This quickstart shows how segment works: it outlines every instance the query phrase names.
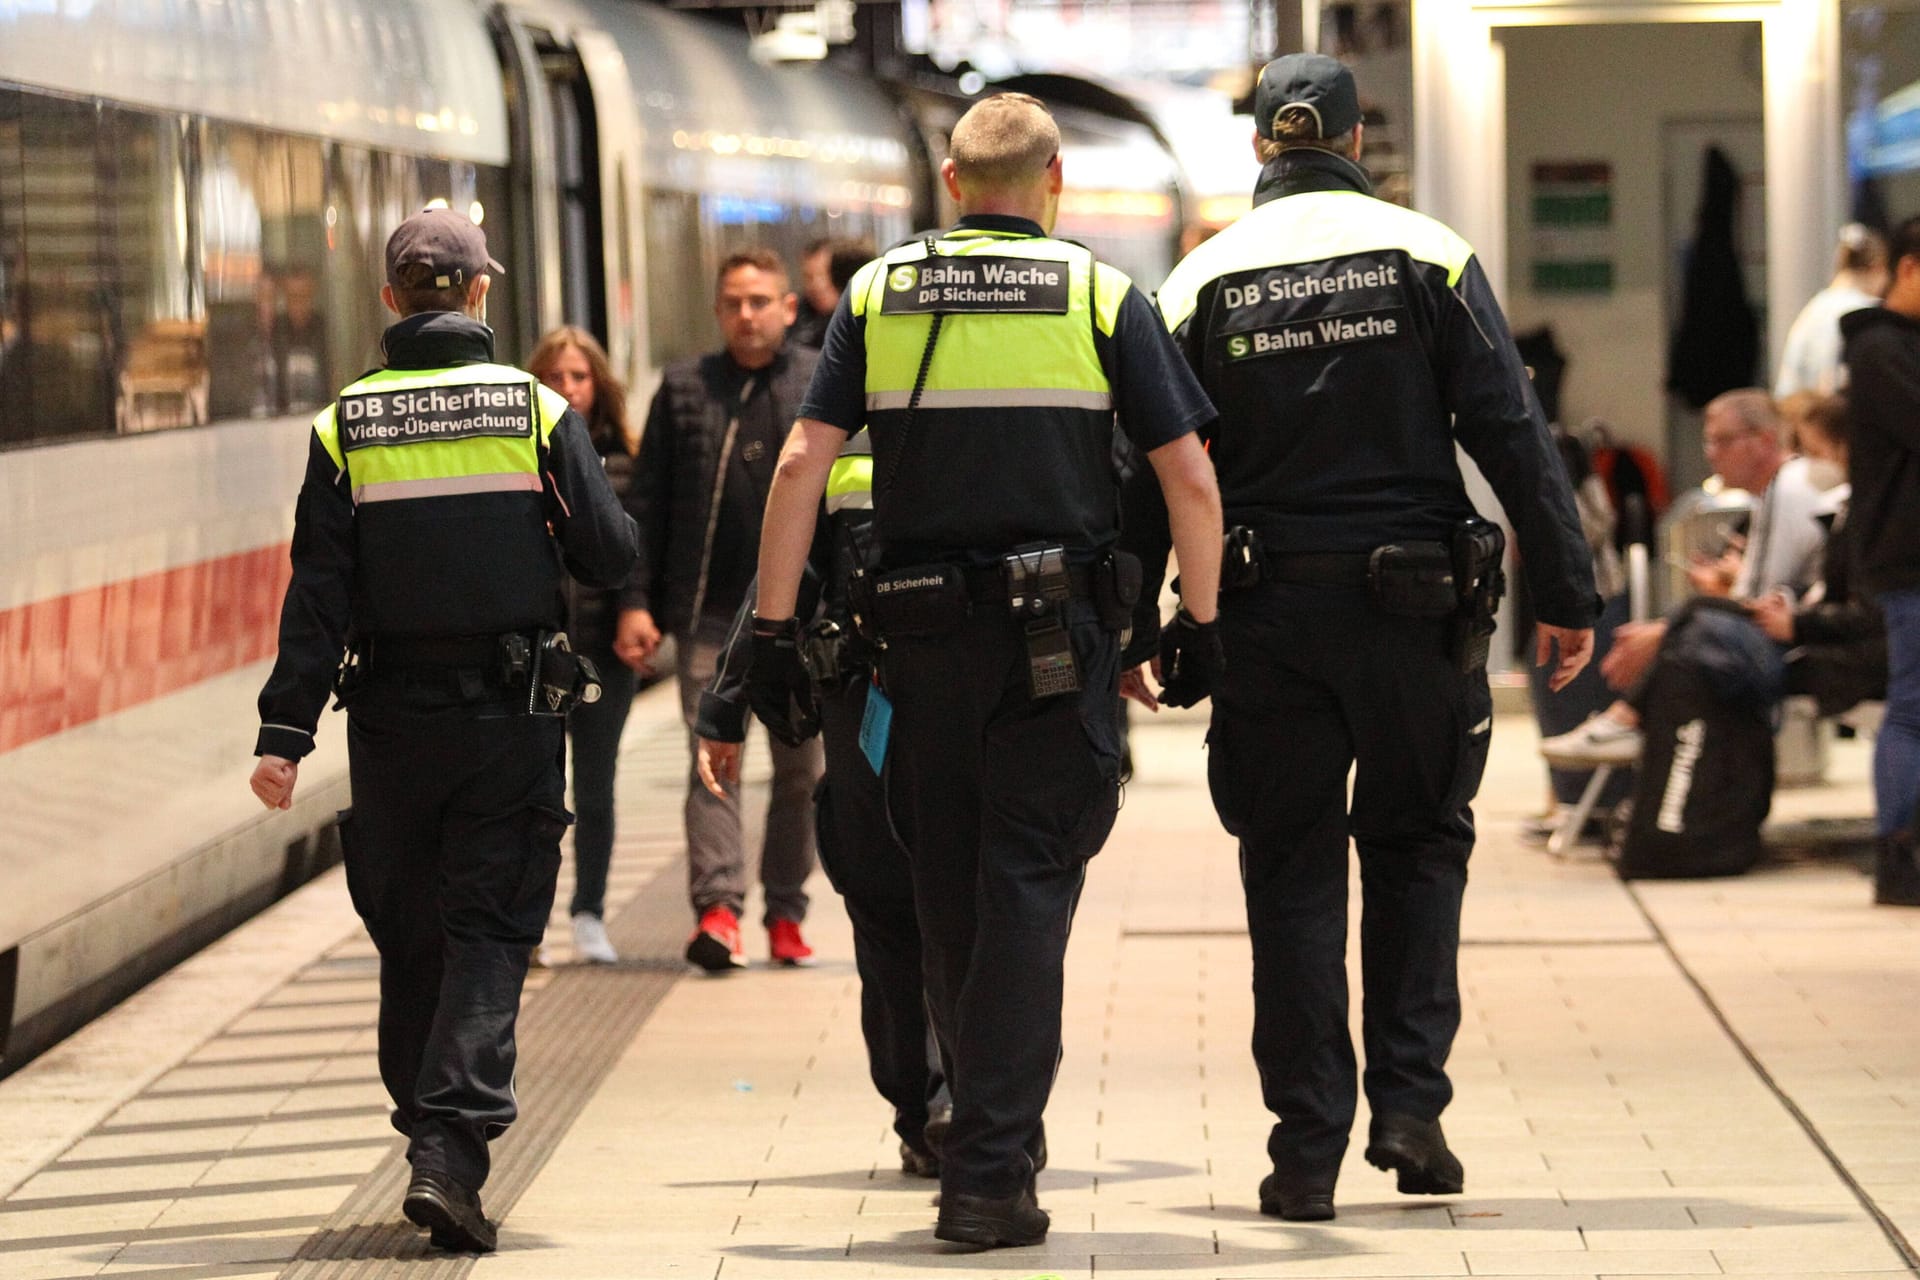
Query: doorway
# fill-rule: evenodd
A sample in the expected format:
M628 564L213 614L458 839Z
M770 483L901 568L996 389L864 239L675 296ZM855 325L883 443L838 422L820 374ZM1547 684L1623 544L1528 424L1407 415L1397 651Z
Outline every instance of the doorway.
M1759 24L1715 22L1512 27L1495 31L1505 65L1506 302L1515 332L1549 327L1567 362L1558 417L1568 426L1603 420L1615 442L1640 445L1664 460L1679 487L1698 479L1699 453L1697 427L1669 412L1666 357L1678 317L1686 258L1694 238L1703 156L1717 146L1757 185L1746 193L1738 238L1754 268L1748 280L1750 301L1764 309L1765 193L1757 184L1765 161Z

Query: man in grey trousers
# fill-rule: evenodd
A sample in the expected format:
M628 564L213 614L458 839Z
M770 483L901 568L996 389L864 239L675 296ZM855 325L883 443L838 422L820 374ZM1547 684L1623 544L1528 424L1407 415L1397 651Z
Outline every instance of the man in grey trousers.
M739 926L748 882L737 783L723 799L708 793L691 762L698 749L692 731L700 693L710 681L727 631L753 579L765 501L782 443L807 386L818 354L786 341L798 307L784 263L771 251L752 248L724 260L716 279L716 312L725 349L671 364L652 403L635 468L633 509L640 526L641 555L624 595L614 652L635 668L644 666L667 632L675 637L683 715L689 727L690 763L685 811L691 901L698 923L687 945L687 960L710 972L723 973L747 964ZM790 748L770 739L773 779L760 870L771 961L798 966L813 960L800 929L808 902L803 886L815 863L812 793L823 766L818 740Z

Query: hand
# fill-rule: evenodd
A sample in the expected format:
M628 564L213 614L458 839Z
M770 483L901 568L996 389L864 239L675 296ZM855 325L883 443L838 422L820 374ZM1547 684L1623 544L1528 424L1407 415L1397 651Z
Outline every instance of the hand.
M1590 662L1594 645L1594 631L1590 628L1565 628L1541 623L1537 625L1537 645L1536 666L1544 666L1551 658L1556 644L1558 649L1558 665L1549 680L1549 689L1555 693L1566 687Z
M1782 644L1791 644L1794 637L1794 607L1780 592L1772 592L1747 604L1747 609L1754 622L1770 639Z
M1709 558L1696 553L1692 556L1686 572L1690 583L1699 595L1724 598L1731 594L1733 584L1737 581L1743 565L1743 558L1739 550L1730 548L1716 558Z
M1164 672L1159 700L1167 706L1178 708L1194 706L1211 695L1226 664L1217 622L1198 623L1183 607L1162 631L1157 669Z
M1130 668L1122 673L1119 682L1119 692L1122 698L1134 701L1150 712L1158 713L1160 703L1147 679L1144 664Z
M752 626L752 659L746 682L749 704L771 734L785 745L798 746L818 730L818 715L812 684L800 660L798 645L799 629L797 618L771 620L755 617Z
M297 762L271 755L262 755L250 779L250 788L267 809L290 809L297 778Z
M626 609L619 614L613 647L614 655L631 668L644 675L654 674L649 662L662 641L662 634L649 611L644 609Z
M1663 621L1624 624L1615 630L1610 650L1601 668L1608 685L1616 690L1625 691L1635 685L1653 665L1668 625Z
M703 783L712 794L724 800L729 798L726 788L739 783L743 744L710 740L703 737L698 740L697 761L698 773Z

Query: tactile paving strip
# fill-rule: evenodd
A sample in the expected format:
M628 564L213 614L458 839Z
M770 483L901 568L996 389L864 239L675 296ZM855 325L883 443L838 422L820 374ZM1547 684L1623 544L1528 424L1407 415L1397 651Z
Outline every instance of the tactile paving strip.
M570 966L556 972L543 991L524 1006L518 1029L520 1118L492 1147L492 1172L483 1193L484 1210L497 1221L507 1214L567 1134L599 1085L665 994L688 970L679 954L687 921L684 896L671 887L684 882L684 858L667 865L626 910L609 922L609 936L624 959L616 966ZM303 1245L296 1259L281 1272L282 1280L339 1280L386 1275L395 1260L410 1260L408 1274L423 1280L449 1280L466 1275L478 1258L473 1255L450 1255L430 1248L425 1233L401 1217L400 1206L411 1171L398 1145Z

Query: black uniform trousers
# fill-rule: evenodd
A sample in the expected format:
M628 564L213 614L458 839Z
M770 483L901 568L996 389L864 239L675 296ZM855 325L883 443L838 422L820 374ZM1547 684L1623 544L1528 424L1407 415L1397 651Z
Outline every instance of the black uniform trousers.
M915 911L912 876L906 852L896 840L888 818L884 788L858 743L870 682L860 677L841 690L820 695L820 722L826 765L815 791L817 845L823 870L844 901L853 929L856 967L861 980L861 1018L872 1080L880 1095L894 1107L896 1133L916 1150L926 1151L924 1131L930 1110L944 1091L944 1079L930 1064L920 928Z
M925 950L925 985L955 1110L942 1153L942 1192L1006 1197L1027 1185L1059 1056L1064 954L1087 860L1101 848L1117 813L1119 750L1117 731L1118 636L1099 625L1089 604L1075 600L1069 614L1072 643L1080 662L1083 692L1034 701L1029 694L1025 637L1001 605L975 603L973 617L937 639L890 639L882 670L895 707L887 775L889 810L909 853Z
M562 835L571 819L564 806L564 724L559 718L525 715L524 691L518 695L518 714L502 690L464 698L452 672L429 672L374 680L350 699L348 737L353 806L341 827L351 897L380 955L379 1067L394 1106L393 1125L409 1137L408 1157L417 1171L437 1171L478 1189L490 1170L487 1143L515 1120L515 1026L531 949L539 943L554 900Z
M1371 1110L1435 1120L1452 1098L1445 1066L1460 1019L1457 966L1460 913L1474 831L1469 804L1480 783L1490 739L1491 703L1485 672L1463 675L1445 653L1447 621L1388 616L1364 590L1273 583L1232 594L1221 606L1226 675L1213 697L1208 778L1217 811L1239 846L1253 956L1254 1052L1265 1104L1279 1119L1268 1144L1277 1171L1332 1187L1356 1110L1356 1062L1348 1028L1348 836L1358 848L1363 902L1361 933L1365 1089ZM1354 773L1351 811L1346 791L1350 767Z

